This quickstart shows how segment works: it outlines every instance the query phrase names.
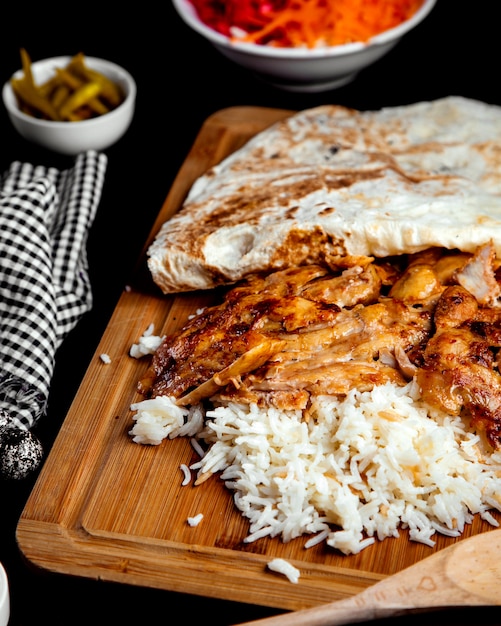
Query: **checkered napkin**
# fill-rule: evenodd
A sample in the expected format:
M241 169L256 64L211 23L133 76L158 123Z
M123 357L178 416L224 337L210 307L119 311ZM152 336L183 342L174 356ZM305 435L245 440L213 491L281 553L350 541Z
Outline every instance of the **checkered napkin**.
M38 466L43 456L43 449L31 429L46 412L50 385L54 368L56 351L67 334L92 306L92 291L89 283L86 248L87 236L99 203L108 159L103 153L90 151L78 155L70 169L64 170L14 162L0 179L0 479L23 478Z

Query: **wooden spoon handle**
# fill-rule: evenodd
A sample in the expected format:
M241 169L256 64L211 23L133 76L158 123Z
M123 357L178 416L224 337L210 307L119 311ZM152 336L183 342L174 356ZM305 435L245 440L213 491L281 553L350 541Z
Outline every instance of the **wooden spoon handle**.
M383 618L408 612L439 607L501 605L499 586L501 578L501 530L486 532L458 542L367 588L363 592L346 599L299 611L246 623L240 626L336 626Z

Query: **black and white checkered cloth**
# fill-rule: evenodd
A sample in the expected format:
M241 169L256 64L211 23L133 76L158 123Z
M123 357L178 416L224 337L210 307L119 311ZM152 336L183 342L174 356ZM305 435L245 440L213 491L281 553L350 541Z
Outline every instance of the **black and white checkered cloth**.
M0 179L0 476L24 476L31 465L38 464L42 453L35 441L35 451L25 449L27 444L33 444L30 430L45 413L57 349L68 333L92 306L92 291L89 283L86 246L88 231L94 219L101 195L108 158L102 153L90 151L78 155L71 169L61 170L14 161ZM14 449L17 445L17 459Z

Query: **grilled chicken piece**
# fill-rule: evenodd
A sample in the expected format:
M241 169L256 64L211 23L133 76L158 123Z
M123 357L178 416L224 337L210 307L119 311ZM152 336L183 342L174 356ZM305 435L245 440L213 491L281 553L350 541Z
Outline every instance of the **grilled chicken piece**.
M427 340L431 326L431 305L416 307L414 299L409 303L381 295L382 288L396 272L371 261L361 265L342 267L337 273L320 266L306 266L276 272L266 276L252 276L229 291L221 304L209 308L193 319L175 337L167 338L154 355L151 368L139 386L141 392L152 396L173 395L180 404L191 404L216 395L288 408L305 408L311 394L345 394L352 388L369 389L388 380L404 385L409 378L397 365L404 360L380 358L380 354L406 354Z
M430 405L457 416L464 411L471 415L472 425L484 431L493 448L501 447L501 377L494 359L492 343L470 329L475 325L467 323L464 327L447 329L439 333L429 341L425 354L425 364L423 368L418 369L416 377L422 391L422 398ZM501 336L500 328L496 333ZM498 339L497 348L501 345Z
M317 265L299 267L264 275L254 275L230 289L220 304L208 308L194 318L174 336L166 338L153 357L151 367L139 385L139 391L148 396L172 395L180 405L191 405L206 399L234 400L287 409L308 409L312 395L344 395L352 389L366 390L388 381L403 385L415 376L427 404L454 415L467 413L475 427L483 430L493 447L501 447L501 376L499 371L501 339L501 309L498 305L500 288L496 278L497 262L489 243L472 254L449 252L435 248L408 257L408 264L402 269L400 259L393 263L348 257L331 269Z
M270 339L260 343L241 355L227 367L216 373L209 379L191 391L179 398L179 404L185 406L196 404L202 400L212 396L222 388L231 383L237 390L240 386L240 376L244 373L259 367L272 357L283 346L284 342Z
M318 330L332 324L341 309L335 304L311 301L297 295L299 285L313 281L326 274L326 270L309 266L299 271L294 270L283 273L283 281L272 275L267 280L257 276L230 291L222 304L207 309L188 323L179 335L173 338L167 338L155 353L152 364L154 382L150 395L169 395L178 398L212 378L247 353L256 356L242 361L246 365L247 371L254 369L263 363L257 346L264 345L269 359L273 351L269 346L276 346L276 352L281 345L280 334ZM149 392L144 381L140 385L140 392ZM148 381L152 376L150 371L143 380Z
M460 269L456 273L455 277L458 283L474 295L477 300L480 304L492 307L501 307L501 288L496 279L495 273L496 255L494 247L492 242L488 242L479 248L473 257Z
M434 271L432 266L425 264L417 264L409 266L402 276L396 282L391 289L389 295L393 298L404 301L408 303L422 301L434 296L439 296L443 290L443 286L439 281Z
M353 388L367 390L389 381L402 385L408 381L404 372L399 368L397 358L392 365L380 357L383 352L407 351L419 345L428 338L431 326L431 314L390 298L384 298L382 302L340 311L334 324L321 331L285 336L285 347L262 366L242 377L238 388L226 387L219 395L226 400L243 398L262 404L272 404L283 409L305 408L305 405L299 405L294 390L306 390L302 397L306 403L310 394L345 395Z
M437 304L434 317L435 333L426 346L423 365L417 370L416 379L421 389L422 398L430 405L455 416L465 412L470 415L473 426L484 431L489 442L495 448L501 447L501 379L497 354L501 345L501 312L496 304L494 309L480 306L486 302L493 304L497 302L499 286L494 278L494 257L489 250L489 246L482 246L464 268L458 272L460 283L468 285L469 291L462 285L448 286Z

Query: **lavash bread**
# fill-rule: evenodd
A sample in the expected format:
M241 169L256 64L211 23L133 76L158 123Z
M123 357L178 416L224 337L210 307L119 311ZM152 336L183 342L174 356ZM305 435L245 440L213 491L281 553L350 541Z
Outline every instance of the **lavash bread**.
M202 176L193 185L181 209L162 226L148 251L148 267L155 282L165 294L232 284L252 272L269 271L303 263L325 263L344 255L381 257L415 252L434 245L471 252L490 239L501 257L501 107L453 95L434 101L364 112L330 104L302 111L260 133L238 150Z

